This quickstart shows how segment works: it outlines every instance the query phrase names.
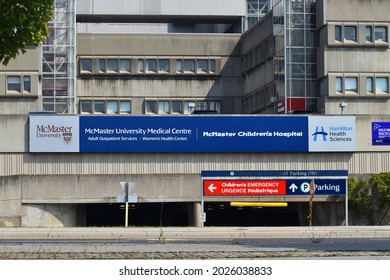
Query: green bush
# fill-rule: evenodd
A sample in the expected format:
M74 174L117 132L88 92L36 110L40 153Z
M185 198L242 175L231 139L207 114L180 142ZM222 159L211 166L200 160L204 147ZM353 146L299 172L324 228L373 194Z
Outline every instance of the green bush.
M384 223L390 211L390 173L381 173L371 177L368 181L361 179L357 181L353 178L349 178L348 183L348 198L349 208L356 214L367 219L370 224L380 225Z

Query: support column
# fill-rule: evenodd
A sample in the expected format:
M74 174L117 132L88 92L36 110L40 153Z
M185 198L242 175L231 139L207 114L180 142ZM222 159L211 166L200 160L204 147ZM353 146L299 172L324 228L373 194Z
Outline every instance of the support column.
M199 202L194 202L193 205L193 213L192 226L199 227L201 226L200 216L201 214L201 203Z

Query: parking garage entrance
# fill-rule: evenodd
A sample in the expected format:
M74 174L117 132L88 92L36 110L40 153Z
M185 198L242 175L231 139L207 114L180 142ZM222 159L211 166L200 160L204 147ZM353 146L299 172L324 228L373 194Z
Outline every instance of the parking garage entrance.
M347 213L347 171L312 171L205 171L201 173L202 194L201 201L179 202L138 202L129 204L128 226L193 226L197 224L195 220L200 218L202 226L304 226L309 225L307 220L310 198L315 202L312 208L314 225L339 225L348 224ZM125 209L123 203L85 204L85 218L86 226L124 226L125 216ZM286 203L288 207L267 207L269 203ZM254 202L263 204L252 204L248 207L242 206L240 202ZM313 180L315 191L311 198L310 192L310 185ZM237 202L237 206L232 206L230 202Z

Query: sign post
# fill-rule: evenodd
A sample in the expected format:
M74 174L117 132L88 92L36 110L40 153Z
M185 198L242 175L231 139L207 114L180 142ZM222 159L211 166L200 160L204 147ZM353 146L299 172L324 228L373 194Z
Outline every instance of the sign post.
M128 218L129 200L129 192L133 189L134 185L134 183L132 182L120 182L121 186L124 191L125 210L125 226L127 229L128 225Z

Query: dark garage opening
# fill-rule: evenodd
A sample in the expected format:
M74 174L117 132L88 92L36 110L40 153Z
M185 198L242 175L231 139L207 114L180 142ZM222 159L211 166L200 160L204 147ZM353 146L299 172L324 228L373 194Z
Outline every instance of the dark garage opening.
M288 207L282 208L270 208L266 207L262 208L252 207L231 207L229 202L204 202L204 208L206 215L206 221L205 226L299 226L299 203L289 203ZM193 203L171 203L143 203L129 204L129 226L161 226L179 226L190 226L193 214ZM92 227L115 226L124 226L125 222L125 204L114 203L116 204L86 204L86 226Z
M211 203L205 203L204 208L206 212L206 226L300 226L298 208L297 203L289 203L289 206L280 208L272 207L265 207L261 208L257 207L231 207L230 203L222 202L218 203L215 202Z
M128 226L160 226L162 222L162 226L189 226L188 203L139 203L133 204L129 203L129 212ZM117 204L86 204L86 226L124 226L125 222L125 204L115 203Z

